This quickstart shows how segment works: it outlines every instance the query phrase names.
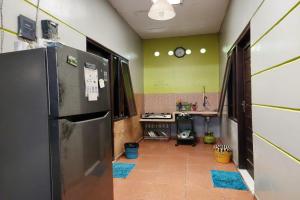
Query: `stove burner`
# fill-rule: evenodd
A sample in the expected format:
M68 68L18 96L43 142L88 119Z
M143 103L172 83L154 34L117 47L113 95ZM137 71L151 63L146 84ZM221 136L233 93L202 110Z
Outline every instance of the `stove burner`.
M172 119L172 114L170 113L144 113L146 114L142 114L141 118L144 119Z

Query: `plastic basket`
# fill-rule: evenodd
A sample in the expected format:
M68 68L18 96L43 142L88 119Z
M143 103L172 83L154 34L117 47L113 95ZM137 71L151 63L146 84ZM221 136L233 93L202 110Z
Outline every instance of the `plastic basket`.
M226 152L228 151L222 152L220 152L216 150L214 151L215 157L217 162L226 164L231 162L232 152Z
M125 143L125 155L127 159L137 159L138 157L138 152L139 144L137 143Z

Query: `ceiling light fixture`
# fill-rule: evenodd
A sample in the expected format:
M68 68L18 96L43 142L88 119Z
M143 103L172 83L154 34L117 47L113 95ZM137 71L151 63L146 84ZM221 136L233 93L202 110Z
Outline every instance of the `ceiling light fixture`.
M154 52L154 56L156 57L160 56L160 52L159 51L155 51L157 52Z
M149 11L148 16L150 18L156 20L161 20L159 21L165 20L169 20L175 17L176 15L176 14L172 5L166 0L156 0L153 4Z
M205 48L201 48L200 51L201 54L205 54L206 53L206 49Z
M175 5L182 4L183 2L183 0L167 0L170 4ZM152 0L153 3L155 3L159 0Z
M192 53L191 49L187 49L186 52L187 55L190 55Z
M173 56L174 54L174 52L173 51L169 51L168 54L169 56Z

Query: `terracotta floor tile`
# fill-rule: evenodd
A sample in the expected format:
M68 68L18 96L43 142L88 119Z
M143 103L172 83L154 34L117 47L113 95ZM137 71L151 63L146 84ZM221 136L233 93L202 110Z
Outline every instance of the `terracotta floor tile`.
M176 173L172 173L168 172L166 173L160 173L156 174L155 179L155 183L160 184L165 184L169 185L178 186L185 185L186 183L186 177L185 173L180 173L182 172Z
M189 186L188 188L187 186L186 200L225 200L224 196L223 195L219 190L215 189L210 189L197 187L193 186Z
M213 153L212 145L207 145L200 142L195 147L189 146L181 146L175 147L175 141L143 141L140 143L139 158L135 160L128 160L124 157L120 157L119 162L136 163L136 167L134 169L126 179L114 179L114 199L117 200L253 200L251 193L247 191L242 191L225 189L213 188L210 172L211 169L230 171L238 171L233 164L220 164L215 161Z
M207 173L200 173L202 174L196 173L191 173L187 175L186 180L186 184L189 188L190 186L194 187L198 187L202 188L211 189L213 188L212 179L211 181L211 176Z
M161 163L160 161L153 159L155 160L151 160L147 159L148 160L139 160L136 164L136 165L135 169L144 170L158 171L160 166L161 166L162 161Z
M248 191L231 190L229 189L220 189L221 192L226 200L253 200L255 199L253 195Z
M233 163L225 164L220 163L216 163L213 167L214 170L218 170L229 171L237 171L237 169Z
M185 199L185 187L182 187L182 185L172 184L156 184L155 187L155 191L161 194L161 198L164 200L181 200Z
M155 177L158 176L158 172L157 171L145 170L141 170L135 169L137 170L133 170L128 177L127 180L128 181L130 182L131 181L147 183L156 183Z

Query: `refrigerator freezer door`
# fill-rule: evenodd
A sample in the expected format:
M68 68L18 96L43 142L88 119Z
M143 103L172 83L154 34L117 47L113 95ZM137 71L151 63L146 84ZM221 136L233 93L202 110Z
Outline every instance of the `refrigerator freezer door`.
M0 104L0 163L0 200L51 200L51 193L49 144L48 121L48 115L46 63L46 49L35 49L35 50L16 52L4 54L0 54L0 89L1 93Z
M64 200L113 200L113 194L112 171L111 152L111 113L109 111L101 117L94 119L83 121L71 121L64 119L59 120L60 138L60 158L63 190L62 195Z
M51 99L51 105L54 117L60 117L85 114L110 110L110 99L109 76L109 65L108 60L89 53L84 52L68 47L64 46L57 48L48 48L48 57L49 65L48 63L50 82L50 90L52 98ZM90 101L86 93L86 88L84 70L85 67L89 69L96 69L98 73L97 87L98 86L99 95L96 101ZM56 88L52 89L54 85Z

